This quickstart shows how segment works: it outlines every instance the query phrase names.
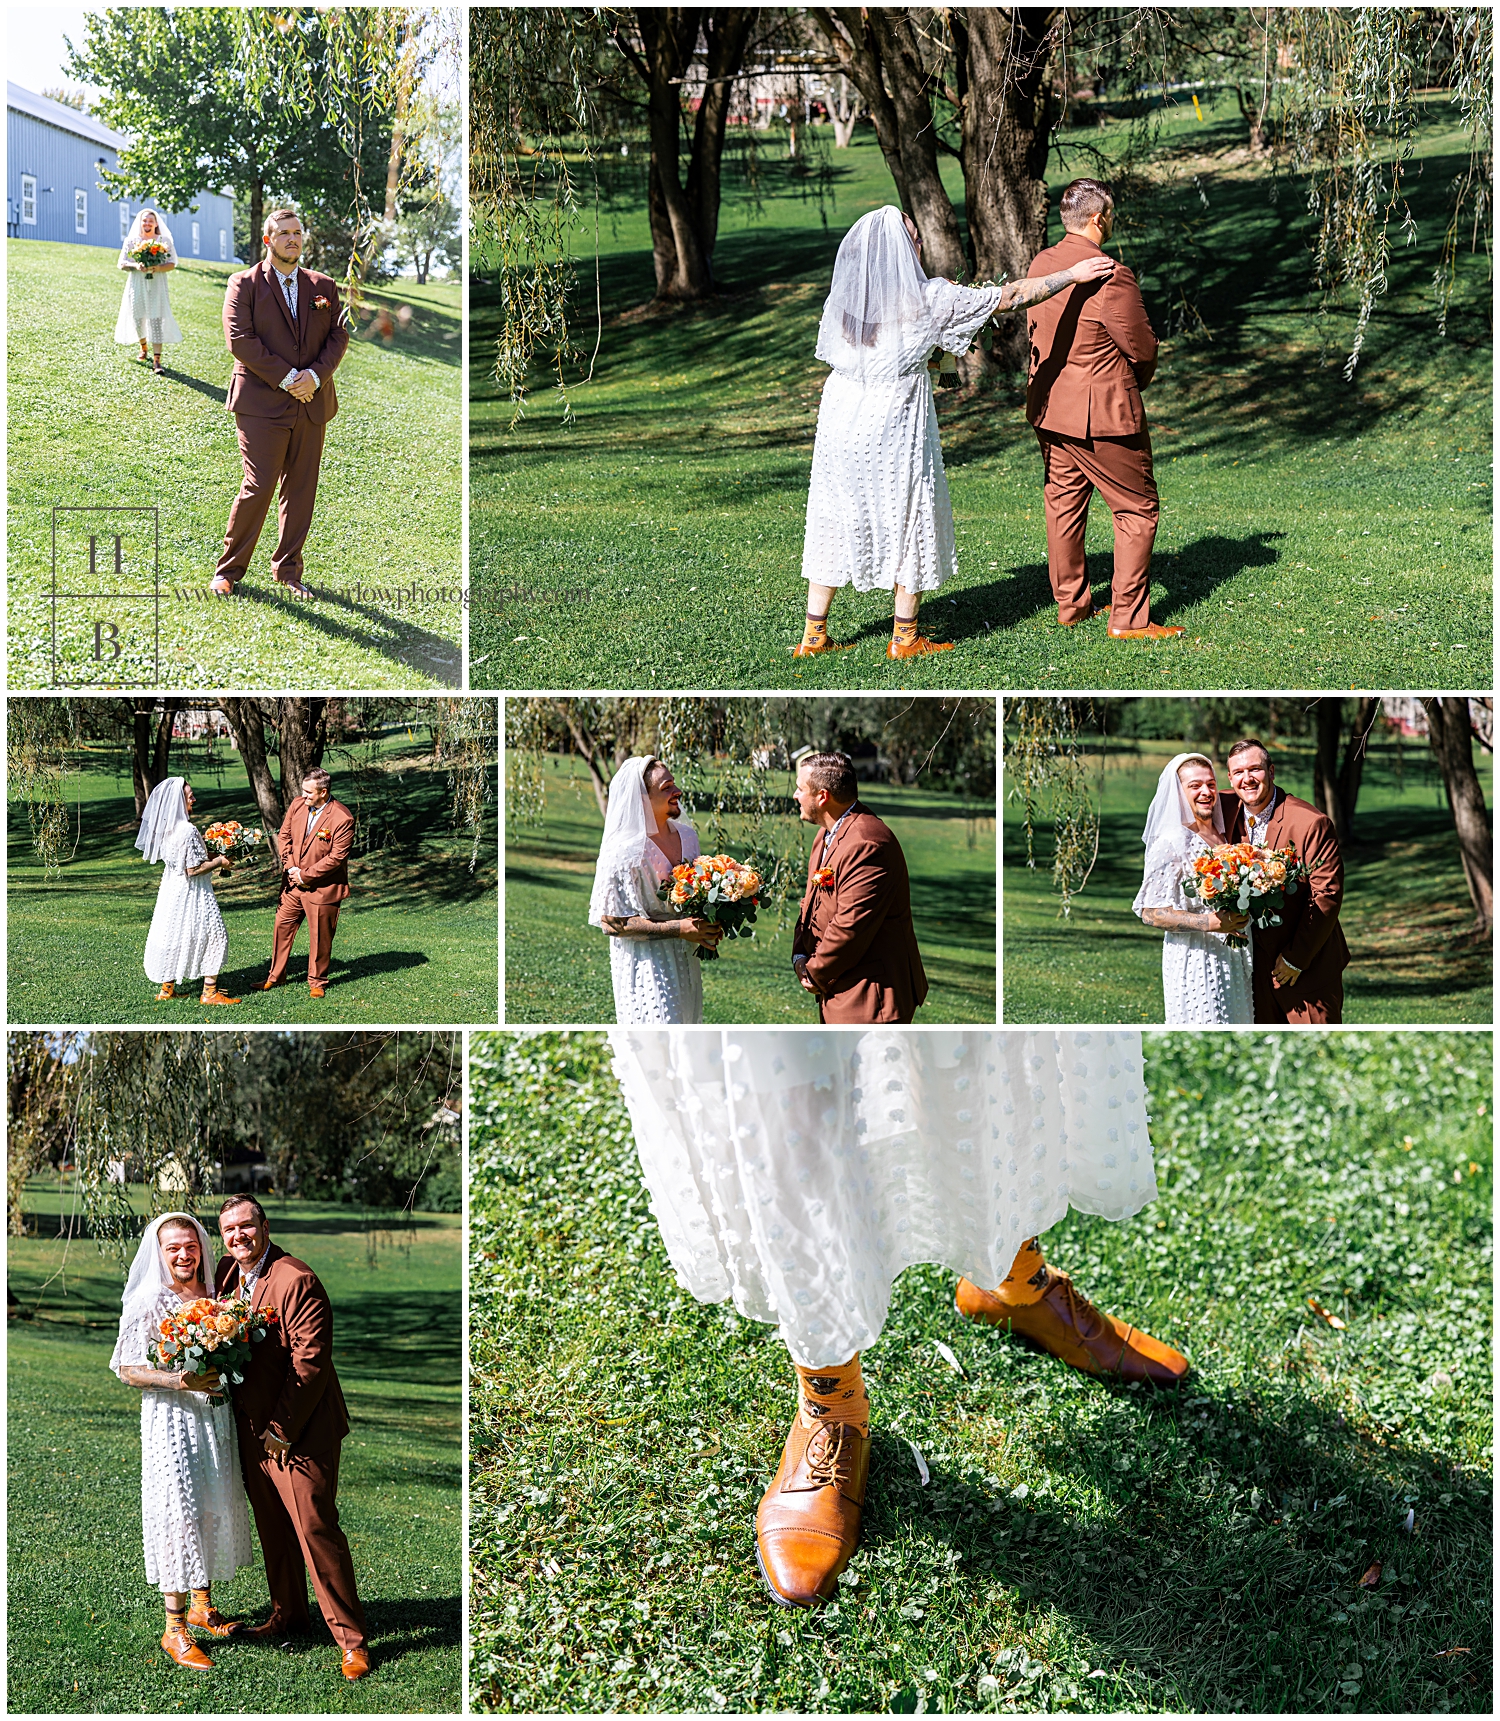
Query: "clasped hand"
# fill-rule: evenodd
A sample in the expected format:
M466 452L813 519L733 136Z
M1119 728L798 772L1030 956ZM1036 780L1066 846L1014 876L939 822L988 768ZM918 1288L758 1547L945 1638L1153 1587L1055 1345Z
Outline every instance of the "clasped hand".
M287 387L287 392L300 402L309 402L316 392L316 384L312 370L301 370Z

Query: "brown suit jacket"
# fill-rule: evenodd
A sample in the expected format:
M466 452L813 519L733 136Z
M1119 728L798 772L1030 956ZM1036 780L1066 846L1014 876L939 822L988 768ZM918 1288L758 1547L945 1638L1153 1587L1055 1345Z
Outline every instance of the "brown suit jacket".
M1294 845L1310 877L1287 902L1280 926L1252 928L1254 1017L1257 1023L1342 1021L1342 972L1349 962L1349 952L1339 921L1343 889L1342 861L1332 821L1312 805L1277 788L1265 842L1274 849ZM1229 842L1247 841L1247 823L1243 805L1233 793L1222 793L1221 806ZM1286 988L1272 978L1278 955L1301 971L1295 984Z
M1148 428L1141 393L1154 376L1158 348L1135 277L1130 269L1118 262L1109 281L1077 284L1028 310L1030 357L1026 417L1035 428L1074 438L1135 436ZM1105 253L1089 239L1070 233L1057 245L1040 252L1031 265L1028 278L1043 277Z
M329 276L299 267L297 287L298 308L295 324L269 260L230 276L223 311L224 336L235 361L226 402L229 412L257 418L292 418L300 405L280 384L290 370L305 369L315 371L321 384L304 408L313 422L326 424L338 410L333 374L348 348L349 337L337 283Z
M824 865L825 833L818 833L809 858L808 880L795 931L793 954L809 956L805 971L819 989L820 1019L826 1023L910 1022L927 995L927 984L913 927L908 872L899 841L884 823L857 800L829 849L827 862L834 874L831 888L816 883L814 876Z
M333 1320L330 1299L311 1267L271 1244L268 1263L254 1287L252 1307L276 1307L281 1320L254 1349L242 1384L230 1389L241 1432L241 1446L251 1459L261 1450L261 1435L268 1430L303 1454L323 1453L337 1446L349 1431L348 1413L332 1360ZM240 1288L240 1269L233 1257L224 1257L215 1274L215 1295L230 1295Z
M291 804L277 838L278 855L283 872L283 891L299 888L303 897L323 905L340 902L350 894L347 865L354 833L354 817L347 807L330 796L321 809L321 813L309 836L307 829L307 802L300 794ZM301 868L305 883L298 888L285 878L285 869L290 866Z

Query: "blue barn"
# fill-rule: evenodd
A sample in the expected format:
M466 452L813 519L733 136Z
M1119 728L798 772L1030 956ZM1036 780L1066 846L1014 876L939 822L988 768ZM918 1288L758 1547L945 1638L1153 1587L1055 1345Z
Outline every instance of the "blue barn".
M113 202L99 184L103 169L115 170L125 139L87 114L7 82L8 238L46 240L118 249L135 214L143 207L157 207L170 226L180 257L234 263L233 198L213 191L197 195L193 211L171 211L149 199Z

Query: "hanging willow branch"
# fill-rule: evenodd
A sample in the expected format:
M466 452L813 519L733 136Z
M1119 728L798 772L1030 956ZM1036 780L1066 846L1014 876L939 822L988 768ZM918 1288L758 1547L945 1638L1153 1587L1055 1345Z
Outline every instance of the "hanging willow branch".
M363 282L390 240L400 194L421 182L426 172L422 142L436 110L415 98L423 73L439 57L456 71L461 59L461 33L454 8L328 6L292 9L255 7L230 10L251 116L274 90L277 100L298 102L323 115L349 169L350 189L347 221L351 247L343 279L349 315L360 309ZM388 128L390 133L386 171L379 179L365 173L366 144Z
M70 816L64 793L69 751L79 743L75 706L69 700L17 698L10 703L7 726L8 798L24 803L34 850L49 877L57 874L76 849L76 833L69 848Z
M1006 699L1004 712L1007 735L1005 762L1009 799L1022 805L1028 868L1036 868L1035 827L1042 816L1053 825L1053 881L1061 899L1059 915L1069 917L1073 897L1082 892L1098 858L1101 827L1098 804L1103 758L1103 742L1083 729L1092 725L1093 709L1089 701L1038 699ZM1097 749L1098 764L1091 776L1087 754Z

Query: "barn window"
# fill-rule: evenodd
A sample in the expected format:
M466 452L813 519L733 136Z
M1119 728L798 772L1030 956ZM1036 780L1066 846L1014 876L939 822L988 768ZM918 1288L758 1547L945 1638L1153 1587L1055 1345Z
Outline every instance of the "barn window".
M36 177L24 174L21 178L21 223L29 225L36 225L37 193L37 182Z
M227 234L225 229L219 228L219 260L228 260Z
M80 234L86 234L88 230L88 203L86 190L79 188L75 188L75 231Z
M129 204L120 204L120 229L122 242L128 237L130 224Z
M200 222L194 221L191 226L192 254L197 257L200 253Z

